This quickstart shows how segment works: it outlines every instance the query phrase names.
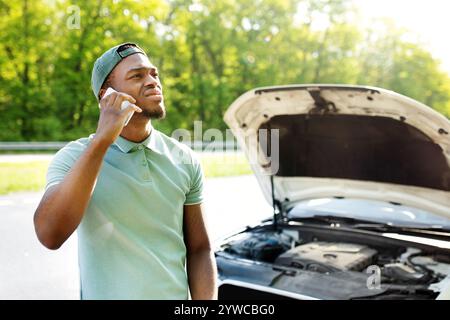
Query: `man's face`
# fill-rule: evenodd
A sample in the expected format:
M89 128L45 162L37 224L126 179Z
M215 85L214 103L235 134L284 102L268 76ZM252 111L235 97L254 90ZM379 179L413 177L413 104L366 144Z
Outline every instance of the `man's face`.
M122 60L113 70L111 82L115 90L129 94L136 99L136 105L140 107L143 111L140 115L152 118L161 119L165 117L165 109L163 97L162 88L156 67L152 65L147 56L140 54L133 54Z

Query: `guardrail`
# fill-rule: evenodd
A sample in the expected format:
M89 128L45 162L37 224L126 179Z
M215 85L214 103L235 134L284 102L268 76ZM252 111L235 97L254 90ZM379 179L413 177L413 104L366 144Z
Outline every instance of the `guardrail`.
M5 151L19 151L19 150L23 151L46 150L58 150L65 146L68 142L0 142L0 150Z
M55 141L57 142L0 142L0 151L34 151L38 150L47 151L56 151L64 147L68 142L61 142ZM187 142L182 142L190 147L196 151L208 152L235 151L240 151L239 145L234 141L224 141L226 142L218 141L209 142L201 141L191 141Z

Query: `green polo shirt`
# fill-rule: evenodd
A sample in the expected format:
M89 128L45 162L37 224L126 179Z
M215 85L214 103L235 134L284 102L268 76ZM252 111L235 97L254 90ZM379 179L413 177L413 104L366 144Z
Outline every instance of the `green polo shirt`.
M135 143L120 137L107 150L92 197L78 229L78 250L82 299L185 299L189 298L187 276L185 266L186 249L183 239L183 206L202 203L203 175L199 160L190 148L152 128L150 136L142 143ZM48 169L46 189L60 182L81 155L92 139L92 135L69 143L56 154Z

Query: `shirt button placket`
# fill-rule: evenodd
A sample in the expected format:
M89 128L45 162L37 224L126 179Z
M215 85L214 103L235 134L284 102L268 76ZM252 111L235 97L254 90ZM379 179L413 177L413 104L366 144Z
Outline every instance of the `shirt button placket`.
M143 153L142 166L144 167L143 170L143 177L144 181L150 181L150 175L149 171L148 164L145 151L142 145L141 144L138 148L139 150L143 150L144 151Z

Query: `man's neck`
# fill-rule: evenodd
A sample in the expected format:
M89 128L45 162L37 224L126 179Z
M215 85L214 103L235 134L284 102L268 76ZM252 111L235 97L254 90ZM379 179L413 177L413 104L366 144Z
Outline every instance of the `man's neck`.
M151 133L153 128L151 124L151 119L132 119L127 126L124 127L120 135L122 137L129 141L138 143L143 141L148 138Z

